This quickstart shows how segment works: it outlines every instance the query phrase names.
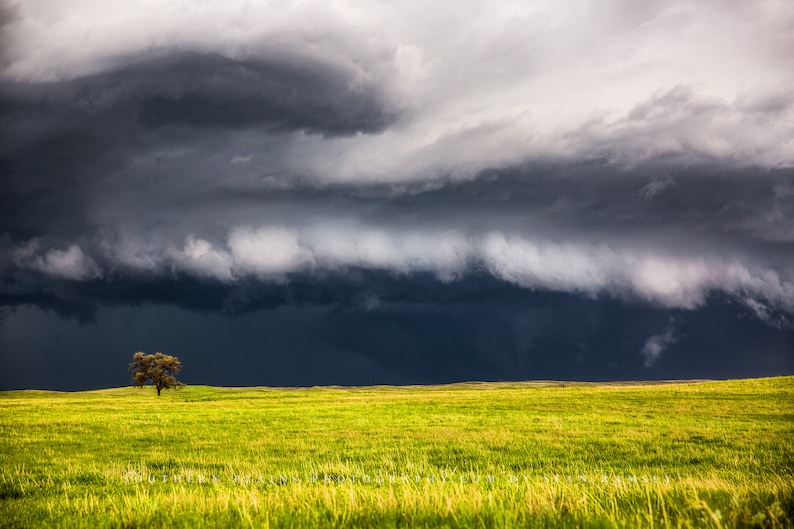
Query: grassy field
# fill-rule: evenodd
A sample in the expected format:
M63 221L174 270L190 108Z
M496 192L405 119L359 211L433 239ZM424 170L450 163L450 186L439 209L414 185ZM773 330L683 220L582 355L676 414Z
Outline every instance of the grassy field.
M124 388L75 393L20 391L0 393L0 527L536 527L794 527L794 377L751 380L660 384L483 383L424 387L324 388L296 389L190 387L156 396L153 389Z

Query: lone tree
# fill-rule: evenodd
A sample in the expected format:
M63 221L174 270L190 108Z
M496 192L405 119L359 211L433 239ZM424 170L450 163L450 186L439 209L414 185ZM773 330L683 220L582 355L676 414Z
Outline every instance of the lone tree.
M143 387L149 379L156 389L159 397L162 389L174 388L177 389L186 385L178 380L173 376L181 371L182 365L178 358L158 352L155 354L146 354L142 352L136 352L133 356L133 361L130 365L129 368L133 375L133 382L136 387Z

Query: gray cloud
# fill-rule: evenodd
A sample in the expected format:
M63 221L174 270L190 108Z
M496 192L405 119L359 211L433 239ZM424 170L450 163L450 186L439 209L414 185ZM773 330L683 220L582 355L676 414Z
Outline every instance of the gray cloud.
M213 243L196 235L189 235L175 246L132 249L125 245L105 247L101 257L109 267L122 273L146 270L162 273L167 270L225 282L252 278L281 284L296 274L342 273L352 269L384 270L399 274L432 273L442 282L450 282L476 270L485 271L498 278L526 288L640 299L670 307L691 309L703 304L711 292L723 292L741 299L753 299L785 311L794 312L794 284L786 269L777 269L754 258L660 246L649 247L623 242L560 242L537 235L510 233L490 230L479 233L468 233L457 230L404 229L387 228L325 218L321 224L310 223L299 226L272 225L233 228L224 242ZM97 265L74 244L67 250L37 251L39 244L35 241L15 250L17 266L50 276L79 280L93 280L102 275Z
M563 330L576 339L569 359L587 367L587 343L608 343L633 361L651 335L658 338L645 356L655 369L666 362L664 333L657 334L673 312L686 312L699 323L689 331L706 335L729 315L777 352L786 348L794 307L794 63L794 8L784 0L745 2L578 2L378 2L363 8L355 2L206 2L191 7L179 1L146 0L134 12L100 0L29 1L0 10L0 304L12 307L34 305L86 323L109 306L173 305L202 313L237 314L297 305L322 307L323 317L354 327L364 319L407 348L430 351L400 334L416 331L428 345L442 343L421 322L434 318L449 336L483 318L483 337L462 332L459 344L495 339L496 359L466 348L469 364L496 373L542 366L538 350L561 345L538 330L582 306L639 307L662 314L635 334L609 325L594 333ZM339 359L396 381L394 350L373 360L360 341L325 333ZM548 320L533 308L522 319L489 317L474 307L492 288L504 293L489 310L506 314L517 311L513 296L564 299ZM445 296L470 306L466 310L432 305ZM418 357L412 360L436 375L445 370ZM349 321L333 312L352 310Z
M266 179L241 190L233 179L216 182L209 193L200 187L213 182L199 175L176 195L167 187L178 186L183 177L164 173L151 189L124 184L122 195L93 189L102 204L90 211L93 219L76 219L55 209L44 222L32 213L30 221L50 231L32 242L20 231L12 242L7 265L47 278L93 281L97 278L147 274L163 277L178 273L225 283L252 281L283 283L298 275L343 275L353 270L379 270L405 275L429 273L447 285L468 274L483 272L525 288L600 295L691 310L703 305L712 293L720 292L779 310L794 311L793 248L785 241L770 238L773 231L791 229L787 217L764 217L769 210L793 208L780 192L791 178L791 172L711 167L684 170L668 164L643 166L630 171L616 171L608 164L530 166L483 173L470 181L449 182L437 187L348 186L287 183L286 188ZM672 179L676 182L650 194L647 187ZM75 230L73 235L56 231L65 227ZM229 167L248 164L226 160Z
M15 260L18 266L39 272L51 277L74 280L93 280L101 277L102 273L92 258L84 254L80 247L74 244L63 250L51 248L40 253L38 241L34 239L14 252Z
M15 60L1 74L8 83L63 83L81 90L85 105L126 93L140 97L140 117L148 124L178 123L202 127L237 126L265 123L277 128L316 130L327 135L382 131L386 133L334 139L295 137L283 153L291 169L327 181L375 181L432 180L451 173L465 178L473 167L511 165L538 158L574 159L601 155L621 164L636 164L659 156L693 160L716 159L774 167L792 164L792 91L794 64L786 51L794 45L788 31L794 15L786 2L733 3L728 11L721 2L653 3L639 9L615 0L593 7L553 3L507 3L498 11L473 3L438 4L430 11L424 3L378 4L365 11L351 3L285 2L276 6L210 3L187 15L176 1L152 4L158 23L136 12L117 19L112 7L85 0L55 9L36 1L20 6L20 20L8 27L6 40Z
M116 74L104 74L100 79L85 78L78 81L81 86L127 86L138 105L138 121L145 126L181 125L194 127L231 128L261 127L275 131L302 131L330 136L380 132L395 118L385 94L381 94L375 80L357 78L358 73L351 65L325 64L314 58L302 56L299 51L288 54L233 59L217 55L181 54L172 57L158 58L129 66Z
M79 129L110 122L116 126L116 137L129 134L132 126L154 127L177 126L201 128L257 128L271 132L303 131L328 136L380 132L395 118L396 109L389 108L390 101L375 79L364 77L350 64L327 62L297 50L274 49L252 57L230 58L218 54L177 51L165 51L131 58L115 69L75 79L52 81L43 83L19 82L7 83L3 89L6 120L30 131L24 138L36 139L36 135L51 134L58 128Z
M675 330L672 320L664 332L664 333L652 336L646 341L641 351L641 355L645 358L644 367L652 367L659 359L662 353L666 351L671 345L676 343Z

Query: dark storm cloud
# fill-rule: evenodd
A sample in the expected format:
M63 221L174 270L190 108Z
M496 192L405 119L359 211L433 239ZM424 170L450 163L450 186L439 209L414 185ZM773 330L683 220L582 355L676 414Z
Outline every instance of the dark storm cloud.
M136 341L106 338L124 333L126 317L148 322L167 314L186 329L204 322L222 336L241 333L239 353L206 336L203 345L158 323L147 345L161 339L178 350L180 339L201 350L200 365L215 347L253 369L243 383L430 382L473 378L727 376L791 371L791 327L794 323L794 106L790 25L794 12L785 2L648 2L639 7L615 0L593 5L507 2L496 9L476 2L376 4L366 10L347 2L206 2L194 9L166 0L144 2L148 8L123 13L112 3L82 0L66 3L30 0L0 12L0 305L5 306L0 339L25 349L16 326L39 324L99 354L100 342L84 333L95 331L127 355ZM255 316L268 319L275 335L264 358L258 357ZM741 351L755 340L766 349L756 369ZM38 359L56 348L45 335L28 349ZM723 370L712 354L715 343L730 365ZM299 362L322 366L301 373Z
M609 164L595 162L571 165L533 165L517 168L485 171L470 181L452 181L423 190L420 186L360 185L268 187L267 183L248 191L220 187L211 192L186 188L171 196L157 189L137 189L137 182L131 182L122 195L100 194L110 215L126 216L120 226L100 211L93 212L95 219L79 221L67 212L80 206L64 207L65 216L58 222L58 211L48 211L47 221L54 227L40 239L7 241L4 256L7 272L31 274L46 286L47 279L92 281L107 276L109 283L126 275L168 279L175 274L222 282L259 281L281 283L303 275L320 278L357 269L390 271L397 274L431 273L446 283L478 270L526 287L644 299L670 306L692 308L701 304L710 291L723 291L749 302L791 310L794 296L791 283L792 243L789 231L792 201L779 192L792 180L792 171L706 166L682 168L662 162L616 172ZM57 232L70 225L80 237ZM178 179L165 174L155 187ZM141 204L146 204L143 217L138 213Z
M332 63L296 52L287 53L277 50L252 57L230 58L218 54L166 50L132 57L111 70L70 80L43 82L6 82L0 93L0 111L6 132L14 126L14 132L6 149L35 149L42 155L51 150L53 158L82 142L105 149L109 147L135 148L123 142L136 137L135 127L158 127L175 126L230 129L258 128L263 132L303 132L328 137L381 132L398 116L380 87L372 80L360 79L361 73L343 64ZM77 137L59 150L60 144L48 144L54 140L66 141L66 132L92 134ZM73 159L81 159L80 152L74 152Z
M470 293L457 295L448 287L439 300L416 294L420 289L412 287L414 300L397 301L375 297L374 291L385 293L374 279L366 296L346 304L290 304L231 315L187 311L166 305L102 305L93 324L80 324L26 305L12 311L0 333L0 388L35 387L57 389L84 389L129 383L124 369L133 350L163 351L178 355L185 364L184 379L193 384L255 385L374 384L437 383L470 380L523 380L527 379L602 380L764 376L792 372L794 331L771 329L730 300L716 299L700 311L673 311L555 293L536 293L486 279L464 281L459 288ZM649 339L665 332L674 317L676 338L648 367L641 352ZM721 333L713 335L714 326L721 327Z
M271 149L271 163L291 134L317 134L324 137L380 132L396 118L396 111L389 107L381 88L372 81L359 79L360 73L345 64L337 64L293 51L277 50L254 57L234 59L215 54L177 51L130 58L115 69L67 81L40 83L10 82L0 86L0 162L5 180L0 195L4 207L0 216L6 233L28 238L51 231L55 224L65 233L79 233L92 214L92 202L135 192L143 185L156 196L188 193L212 181L235 176L235 166L252 158L231 151L221 162L217 158L237 144L239 136L252 128L261 139L256 145L260 156ZM290 171L276 162L271 166L278 175Z
M9 64L11 57L10 51L6 43L6 34L9 26L20 19L20 14L17 6L3 2L0 2L0 69L6 68Z
M175 124L199 127L262 127L276 131L301 131L329 136L375 133L384 130L395 117L378 92L378 87L370 83L356 84L352 72L341 71L332 65L308 61L299 56L235 60L219 56L190 54L127 69L120 80L111 78L106 82L143 85L135 94L139 101L139 120L148 127Z
M166 50L149 56L131 57L115 69L71 80L42 83L16 83L5 86L3 106L6 119L19 124L41 119L41 128L47 130L95 127L105 120L123 126L163 127L170 125L205 128L242 128L255 127L274 132L301 131L329 136L381 132L395 117L378 86L371 82L357 80L355 71L296 53L262 53L256 57L230 58L217 54Z

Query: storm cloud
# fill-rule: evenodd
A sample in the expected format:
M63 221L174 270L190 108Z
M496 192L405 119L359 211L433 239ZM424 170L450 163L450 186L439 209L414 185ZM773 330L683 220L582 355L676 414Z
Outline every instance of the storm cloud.
M788 373L794 364L794 62L794 7L787 1L725 2L521 2L377 2L364 7L348 2L140 2L133 8L113 2L3 2L0 11L0 283L2 363L10 366L55 353L46 339L26 343L15 329L31 320L71 338L70 348L101 349L102 339L162 310L181 323L207 317L220 336L256 332L250 315L290 324L269 346L250 339L237 354L209 340L243 365L253 356L280 373L261 383L412 383L480 378L708 376L715 361L692 352L719 344L734 367L713 377ZM761 373L744 356L753 340L768 347ZM288 361L299 348L326 368L302 371ZM151 343L181 344L163 327L154 326ZM107 341L119 357L144 346ZM567 350L576 362L553 363L554 350ZM11 379L4 386L39 386L35 379ZM723 329L729 320L737 328L726 342ZM298 337L302 321L312 339Z

